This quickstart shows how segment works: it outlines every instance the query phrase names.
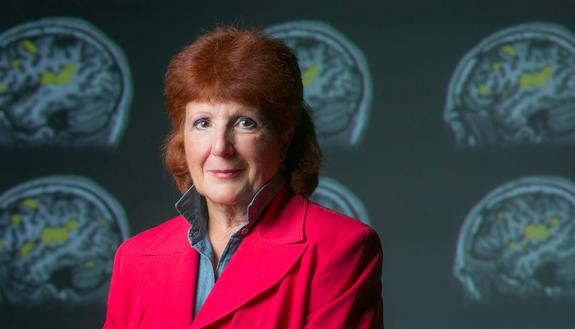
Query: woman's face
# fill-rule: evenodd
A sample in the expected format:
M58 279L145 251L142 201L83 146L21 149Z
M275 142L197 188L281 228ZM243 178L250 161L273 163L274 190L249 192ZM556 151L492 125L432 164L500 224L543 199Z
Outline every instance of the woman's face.
M210 202L223 205L247 205L255 193L277 173L289 142L289 137L281 138L276 134L259 109L232 102L219 103L203 102L189 102L186 107L186 118L184 130L184 142L187 165L196 190Z

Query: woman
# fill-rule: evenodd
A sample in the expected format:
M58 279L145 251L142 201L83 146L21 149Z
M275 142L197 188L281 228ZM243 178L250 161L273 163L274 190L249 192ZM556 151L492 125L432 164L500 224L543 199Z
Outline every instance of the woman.
M312 122L304 106L302 81L296 58L287 46L256 31L222 27L205 34L174 57L167 71L165 89L167 105L173 125L165 150L165 161L183 195L176 205L180 215L123 243L116 254L110 290L105 328L382 328L381 270L382 254L379 240L375 231L358 221L326 209L305 199L316 188L321 157Z

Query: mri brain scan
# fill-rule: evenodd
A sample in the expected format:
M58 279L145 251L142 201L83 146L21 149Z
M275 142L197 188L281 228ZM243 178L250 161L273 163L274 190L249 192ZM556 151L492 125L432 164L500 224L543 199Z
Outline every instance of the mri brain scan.
M90 147L95 148L113 148L118 144L126 123L132 96L131 78L127 63L122 52L113 42L91 25L81 19L63 18L49 18L16 26L0 34L0 147L37 147L48 146L62 148Z
M469 147L484 145L508 146L522 144L562 144L575 142L575 35L562 27L552 24L534 23L512 27L498 32L484 40L465 55L458 65L450 82L444 118L451 127L460 146Z
M331 178L320 176L318 186L310 198L313 201L325 207L346 215L360 220L366 224L371 225L371 223L366 209L360 199L339 182Z
M127 222L122 208L114 198L90 180L72 176L51 176L31 181L17 186L0 195L0 306L34 306L55 303L63 305L98 303L104 301L108 282L112 270L113 256L116 248L128 235Z
M501 299L525 299L575 300L575 184L565 178L541 176L542 177L525 177L505 184L491 192L472 209L465 220L460 233L456 251L454 274L463 286L466 296L472 301L483 302Z
M343 35L332 27L324 23L312 21L295 21L266 28L266 33L285 42L294 52L298 58L303 80L305 101L311 106L319 141L324 145L331 144L348 146L360 142L367 120L372 100L372 84L368 67L363 53Z

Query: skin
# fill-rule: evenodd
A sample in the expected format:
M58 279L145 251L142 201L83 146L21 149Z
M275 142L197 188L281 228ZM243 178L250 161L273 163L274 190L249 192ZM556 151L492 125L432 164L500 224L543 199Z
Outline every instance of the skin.
M291 131L280 136L274 131L259 109L233 102L220 103L204 102L189 102L186 107L186 118L184 130L184 142L187 165L196 190L206 198L209 216L208 225L208 234L214 251L216 264L232 234L247 223L247 206L257 191L277 174L291 139Z

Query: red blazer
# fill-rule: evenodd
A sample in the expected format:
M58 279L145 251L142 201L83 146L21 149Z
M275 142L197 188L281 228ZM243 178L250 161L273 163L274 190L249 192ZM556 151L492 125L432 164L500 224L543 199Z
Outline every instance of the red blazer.
M382 276L382 251L378 237L373 229L362 223L322 207L302 197L282 190L276 196L251 232L247 234L196 316L192 316L199 256L187 240L188 222L179 216L124 242L117 250L109 295L105 329L160 328L172 329L227 328L322 328L383 328Z

